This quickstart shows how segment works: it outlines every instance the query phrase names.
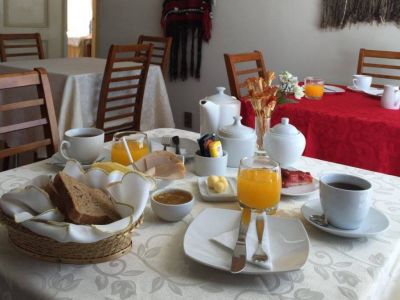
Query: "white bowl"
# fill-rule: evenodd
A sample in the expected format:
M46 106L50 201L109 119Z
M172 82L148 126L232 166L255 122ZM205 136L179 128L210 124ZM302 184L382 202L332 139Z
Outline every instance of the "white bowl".
M151 206L154 213L160 218L166 221L173 222L179 221L189 214L194 204L194 197L192 193L186 190L177 188L164 188L166 189L161 189L155 192L151 196ZM180 204L168 204L160 203L153 198L161 193L167 192L171 192L173 191L183 191L191 195L191 199L187 202Z
M206 157L199 155L199 151L195 153L194 162L194 167L196 175L201 176L212 176L210 175L224 176L226 175L228 156L228 154L225 150L222 157Z

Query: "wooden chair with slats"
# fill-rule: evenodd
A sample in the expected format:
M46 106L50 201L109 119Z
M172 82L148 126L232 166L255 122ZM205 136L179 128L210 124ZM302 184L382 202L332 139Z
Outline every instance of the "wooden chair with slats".
M153 51L151 59L151 64L159 65L161 69L164 77L168 70L168 65L169 61L172 42L172 37L158 37L152 36L140 35L138 39L138 44L153 44Z
M112 45L109 50L107 61L103 78L97 115L96 128L104 129L107 141L111 140L113 134L119 131L132 130L140 130L141 112L144 92L153 46L149 44L141 45ZM137 53L142 53L138 57Z
M2 62L6 61L12 57L37 57L40 59L45 59L44 54L42 42L41 37L39 33L28 33L26 34L0 34L0 57Z
M58 151L59 145L59 138L55 111L48 76L46 70L42 68L38 68L33 71L4 74L0 75L0 91L8 89L23 88L30 86L35 86L38 94L38 98L34 99L19 101L14 101L10 103L0 104L0 114L12 113L14 114L26 109L30 110L37 108L40 112L40 118L28 121L20 122L13 122L5 124L4 118L0 118L0 135L6 134L9 135L14 134L20 131L24 131L41 126L44 130L44 139L34 141L14 146L15 145L0 149L0 160L6 159L12 156L27 152L33 152L41 148L46 147L48 157Z
M236 54L224 54L225 61L228 77L230 87L231 95L239 99L244 96L241 91L245 86L245 80L250 77L266 77L267 73L262 53L259 51L253 51L255 52ZM243 67L239 66L242 64Z
M374 50L360 49L359 56L357 71L357 74L361 74L370 76L374 79L378 78L384 81L400 81L400 52L388 51ZM382 88L384 84L377 83L373 83L372 86ZM378 63L375 61L382 61L382 63ZM391 64L393 63L397 62L397 64Z

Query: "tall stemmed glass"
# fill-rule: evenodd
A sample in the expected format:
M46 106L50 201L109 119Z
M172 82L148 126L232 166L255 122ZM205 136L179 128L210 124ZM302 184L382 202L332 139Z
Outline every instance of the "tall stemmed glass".
M281 193L281 174L279 164L266 156L254 156L249 158L244 158L241 160L238 172L237 185L238 199L241 206L248 207L252 210L260 214L264 212L270 215L276 213Z

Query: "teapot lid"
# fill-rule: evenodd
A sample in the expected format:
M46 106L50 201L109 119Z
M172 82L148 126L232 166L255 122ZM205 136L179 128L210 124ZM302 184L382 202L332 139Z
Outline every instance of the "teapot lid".
M223 137L232 138L248 138L253 135L254 135L254 131L252 128L242 125L241 121L242 117L240 116L235 116L233 117L234 121L233 124L225 126L219 129L219 135Z
M206 97L206 101L207 100L211 101L217 104L229 104L237 102L237 100L233 97L226 94L223 92L227 89L224 87L216 87L218 93L211 96Z
M281 118L281 122L273 127L270 131L275 134L284 135L297 135L299 132L296 127L290 124L289 123L289 118Z

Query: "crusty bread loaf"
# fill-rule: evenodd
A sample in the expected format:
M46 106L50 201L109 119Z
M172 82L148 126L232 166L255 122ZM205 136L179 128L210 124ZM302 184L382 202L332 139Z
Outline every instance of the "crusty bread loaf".
M79 181L63 172L59 172L55 177L53 181L53 187L50 186L50 198L53 194L53 202L66 216L71 221L76 224L107 224L120 219L120 217L108 195L101 190L92 188Z

